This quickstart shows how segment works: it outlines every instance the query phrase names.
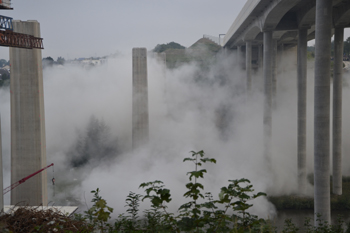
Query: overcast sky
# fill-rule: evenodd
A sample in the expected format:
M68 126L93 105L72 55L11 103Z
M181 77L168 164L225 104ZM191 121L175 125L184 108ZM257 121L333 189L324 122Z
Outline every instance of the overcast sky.
M226 33L246 1L244 0L115 0L12 0L12 6L15 10L3 10L0 14L24 21L34 19L39 21L41 26L41 35L44 39L43 57L51 56L56 60L60 56L71 59L80 57L103 56L117 52L130 53L133 47L145 47L150 50L158 44L174 41L188 47L206 34L216 36ZM1 48L1 58L8 58L8 48Z
M130 53L133 47L145 47L150 50L158 44L174 41L187 47L190 46L205 34L216 36L226 33L247 0L115 0L12 0L13 10L2 10L1 14L17 20L38 20L41 25L41 35L44 39L43 57L51 56L56 60L58 56L70 59L81 57L102 56L117 52ZM8 48L0 47L1 58L8 59ZM350 36L347 32L344 36Z

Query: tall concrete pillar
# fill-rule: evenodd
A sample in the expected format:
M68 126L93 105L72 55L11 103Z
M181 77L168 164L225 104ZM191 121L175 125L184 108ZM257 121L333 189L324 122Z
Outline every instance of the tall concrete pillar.
M259 45L258 48L258 69L261 70L262 70L263 66L263 45Z
M272 130L272 75L273 49L272 32L268 31L263 33L264 43L264 51L263 56L264 62L263 66L264 88L264 117L263 121L264 125L264 156L269 159L270 153Z
M274 109L275 109L277 105L277 101L276 97L277 93L277 40L273 39L275 40L272 40L272 50L273 48L272 57L272 105Z
M284 55L285 51L285 45L283 43L280 45L281 51L281 58L283 58L283 57L285 54Z
M252 84L252 79L251 75L252 69L252 43L251 41L247 41L246 44L246 69L247 87L247 92L249 93L251 92Z
M332 151L333 157L333 193L338 195L342 195L342 83L343 61L344 32L344 28L335 28L334 47L334 64L333 87L333 141L332 145L333 145Z
M45 120L43 84L42 61L41 49L35 49L10 48L10 52L11 78L10 82L11 94L10 101L11 99L11 183L14 183L46 166L46 158ZM46 169L11 191L11 205L26 205L35 206L48 204L47 195L47 173ZM40 38L40 24L36 21L21 21L15 20L13 24L14 31L35 36Z
M133 48L132 51L133 85L133 92L132 115L132 148L135 149L139 147L148 143L149 135L149 125L148 102L148 92L147 69L147 52L146 48Z
M306 188L307 177L306 176L306 134L306 115L307 83L307 29L300 29L299 32L297 51L297 65L298 105L298 117L297 121L298 126L297 141L298 153L297 151L298 169L298 180L299 190L300 194L305 194Z
M166 53L164 52L160 53L157 53L157 60L159 63L161 67L161 71L163 80L164 81L164 85L162 85L163 93L163 97L162 95L163 100L167 100L166 87L166 68L167 70L166 61Z
M237 63L240 69L242 69L242 63L243 57L242 52L242 48L241 46L237 46Z
M158 56L157 59L161 64L162 68L162 71L164 75L166 71L166 53L164 52L161 53L158 53L157 56Z
M330 223L331 210L330 212L330 130L330 63L331 45L332 13L332 5L333 1L325 0L316 0L316 14L315 37L316 42L315 47L315 67L314 110L314 210L315 214L321 214L321 218ZM315 221L315 225L317 225L318 221Z
M286 55L285 50L285 45L282 43L280 46L280 58L279 63L282 64L281 70L282 68L282 72L283 74L286 70L285 71L285 66L283 62L285 58Z
M1 190L5 189L3 187L3 171L2 154L2 139L1 122L1 116L0 118L0 190ZM2 194L0 197L0 214L3 210L4 206L4 199Z

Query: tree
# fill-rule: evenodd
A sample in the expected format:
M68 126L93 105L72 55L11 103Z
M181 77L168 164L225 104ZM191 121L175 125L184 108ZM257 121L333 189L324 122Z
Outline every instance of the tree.
M163 44L159 44L153 49L153 53L154 52L160 53L163 52L168 49L185 49L185 47L179 44L174 42L169 42L171 43Z
M62 57L58 57L57 59L57 63L61 65L64 65L65 61L66 60Z
M4 66L8 65L9 62L4 59L0 59L0 67L4 67Z
M53 58L49 56L49 57L44 58L42 59L43 67L49 66L53 66L54 62L54 59Z
M92 116L88 124L87 124L85 132L80 134L74 145L68 153L68 156L70 160L69 163L74 167L80 167L97 162L99 162L105 159L111 158L117 154L117 143L115 143L115 140L111 140L110 132L108 127L103 121L99 121L96 117Z

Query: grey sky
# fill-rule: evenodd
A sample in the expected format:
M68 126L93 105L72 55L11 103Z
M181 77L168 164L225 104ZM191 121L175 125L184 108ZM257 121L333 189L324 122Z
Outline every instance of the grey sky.
M56 60L58 56L71 59L80 57L103 56L117 52L130 53L133 47L145 47L150 50L158 44L174 41L187 47L195 42L205 34L215 36L226 33L247 0L115 0L12 0L13 10L3 10L0 14L21 20L38 20L41 25L41 32L44 42L43 57L51 56ZM0 47L1 58L8 59L8 48ZM345 39L350 35L349 31L345 31Z
M13 11L3 10L0 14L24 21L34 19L39 21L41 25L41 34L44 39L43 57L51 56L56 60L58 56L72 59L80 57L103 56L120 51L126 53L131 52L132 47L145 47L150 50L158 44L174 41L188 47L199 39L205 34L216 36L221 33L226 33L246 1L245 0L125 0L27 0L12 0ZM8 58L8 48L1 48L1 58Z

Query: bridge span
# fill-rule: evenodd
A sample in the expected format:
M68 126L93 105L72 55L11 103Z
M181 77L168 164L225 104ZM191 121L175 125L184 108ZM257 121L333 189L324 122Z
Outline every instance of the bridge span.
M298 120L298 178L300 194L305 192L307 179L306 174L306 85L307 67L307 44L309 40L315 39L315 60L314 141L314 214L321 214L323 219L330 222L330 157L330 151L332 151L333 165L333 184L332 193L342 195L342 173L341 169L342 155L342 76L344 28L350 27L350 1L346 0L248 0L224 37L223 47L228 50L233 50L237 52L238 62L245 66L246 72L248 95L251 90L252 83L251 76L252 64L256 62L263 71L264 85L264 124L265 156L269 156L271 140L272 110L276 88L276 57L278 52L282 54L285 49L297 46ZM330 123L330 83L331 71L330 67L331 59L331 39L334 34L334 41L333 98L332 120ZM331 135L330 128L331 122L333 126ZM332 148L330 148L330 139L332 139Z

